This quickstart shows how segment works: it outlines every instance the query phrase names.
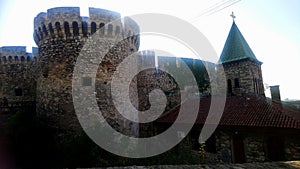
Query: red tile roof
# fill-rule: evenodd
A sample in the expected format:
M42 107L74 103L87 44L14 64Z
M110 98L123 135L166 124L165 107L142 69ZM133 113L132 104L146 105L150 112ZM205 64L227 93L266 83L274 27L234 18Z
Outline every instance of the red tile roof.
M299 122L300 122L300 111L297 110L287 105L278 103L276 102L269 101L270 103L271 104L282 112L291 117Z
M225 126L230 126L263 127L268 127L289 128L300 129L300 123L291 117L286 115L281 111L277 108L273 106L269 103L265 97L248 96L244 97L238 96L229 96L226 100L224 111L221 119L218 125ZM211 98L202 98L200 99L198 116L196 120L196 124L204 124L211 104ZM154 122L161 123L173 123L176 119L180 109L179 105L172 110L166 113L161 117ZM189 100L183 103L187 106L192 106L197 104L197 98L193 100ZM188 113L185 113L185 117L189 118L188 117Z

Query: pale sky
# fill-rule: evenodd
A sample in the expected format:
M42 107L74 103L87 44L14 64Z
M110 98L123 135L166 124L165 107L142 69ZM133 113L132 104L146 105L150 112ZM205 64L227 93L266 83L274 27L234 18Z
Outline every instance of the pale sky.
M88 16L88 7L94 7L107 9L120 12L123 15L139 14L149 12L168 14L178 17L187 21L195 26L205 35L217 52L218 56L220 55L232 23L232 18L229 16L233 10L236 16L236 23L242 33L258 59L263 62L262 68L264 84L273 85L280 85L281 94L281 98L300 99L300 79L297 72L300 72L300 67L298 63L300 60L300 0L242 0L228 7L225 7L238 0L192 0L186 1L164 0L153 0L149 1L141 0L93 0L51 0L46 1L20 0L0 0L0 46L27 46L30 53L31 47L36 45L33 40L33 18L40 12L46 12L48 8L63 6L76 6L81 7L81 16ZM212 10L213 14L207 13L202 15L205 11L209 11L211 6L216 4L221 6L215 10ZM141 40L141 48L146 49L150 46L149 42ZM178 55L186 57L189 54L181 54ZM269 96L268 89L265 94Z

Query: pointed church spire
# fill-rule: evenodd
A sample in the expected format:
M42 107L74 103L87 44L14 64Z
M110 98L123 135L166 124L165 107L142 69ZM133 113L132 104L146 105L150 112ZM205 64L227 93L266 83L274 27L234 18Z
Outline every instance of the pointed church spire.
M224 63L241 60L245 59L249 59L255 61L259 63L261 63L261 62L257 60L257 59L247 42L238 28L235 22L235 16L233 12L232 13L230 16L233 18L233 22L228 36L226 41L219 61L220 63Z

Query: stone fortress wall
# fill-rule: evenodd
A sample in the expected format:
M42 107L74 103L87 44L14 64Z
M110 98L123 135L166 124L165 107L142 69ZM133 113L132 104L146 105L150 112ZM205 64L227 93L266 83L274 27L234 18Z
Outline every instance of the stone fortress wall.
M39 52L40 56L37 79L37 111L38 117L48 125L52 127L64 130L81 130L74 110L72 96L72 80L73 72L77 57L79 56L80 52L94 52L92 51L82 51L83 46L85 45L88 39L92 37L96 38L94 45L98 47L94 50L103 50L111 48L105 56L98 68L96 80L97 101L103 112L106 112L107 120L114 127L118 130L122 130L120 119L111 101L107 101L110 96L106 95L110 88L110 83L111 77L118 64L126 57L130 54L138 50L139 44L139 28L133 20L127 17L124 18L124 22L121 22L121 17L119 13L107 10L94 8L89 8L89 17L84 17L80 16L80 9L76 7L61 7L49 9L46 13L39 13L34 20L34 39L40 50ZM121 40L121 42L116 43L116 40ZM83 86L86 82L82 79ZM111 47L114 43L115 47Z
M38 48L32 48L32 53L28 53L25 46L5 46L0 48L0 96L5 97L10 101L18 102L25 101L35 101L36 77L36 71L38 56Z
M26 47L24 46L2 46L4 47L0 47L0 55L1 55L0 59L0 63L4 64L19 63L19 62L24 63L31 61L36 61L38 57L38 48L34 47L32 49L32 53L30 53L26 52ZM22 62L25 61L27 62Z
M26 68L30 73L18 77L24 77L31 80L27 83L32 85L23 85L25 90L35 91L37 92L27 92L32 96L31 100L36 100L37 114L40 121L44 121L46 125L56 128L68 130L72 129L76 130L81 129L75 114L72 97L72 80L74 67L77 59L81 52L94 52L92 51L82 51L85 44L92 38L97 39L93 45L97 46L96 50L103 50L109 46L110 49L98 67L96 79L92 79L86 78L80 79L83 85L87 82L96 81L96 94L98 105L106 113L111 125L122 131L120 124L125 124L124 121L118 121L119 115L113 105L112 101L107 101L111 98L110 91L110 84L111 78L118 65L125 58L139 50L139 27L137 23L129 17L125 17L122 21L119 13L103 9L89 8L89 17L84 17L80 15L80 8L76 7L60 7L50 9L45 12L39 13L34 19L34 32L33 36L39 50L33 48L33 54L26 53L23 47L3 47L1 50L1 65L9 65L9 63L15 63L24 62L34 64L31 68ZM134 100L134 104L138 103L137 107L142 110L150 106L148 100L148 96L150 91L155 88L159 88L163 89L165 93L170 94L167 110L179 104L180 100L179 90L188 90L189 84L185 84L184 89L179 89L174 79L164 72L157 69L153 69L147 71L141 72L133 82L138 86L138 100ZM144 51L139 53L140 57L140 65L153 65L157 64L158 68L180 68L182 59L195 72L194 76L201 84L201 79L208 82L208 86L201 88L198 94L210 94L209 77L205 70L216 72L219 65L197 59L168 57L160 56L155 62L155 55L153 51ZM13 88L18 88L20 87L7 84L19 84L12 80L6 80L2 84L1 93L9 96L13 96ZM249 91L240 91L244 93L252 92L255 85L247 83L254 81L251 79L242 79L242 77L253 77L240 71L240 86L249 86ZM225 67L225 72L229 79L236 76L230 77L230 73L237 71ZM248 65L253 67L251 72L260 72L260 67L253 65ZM8 74L7 68L2 68L2 74ZM258 74L256 79L261 80L261 75ZM112 43L116 46L111 48ZM12 78L17 75L11 75Z
M112 44L119 39L124 39L122 42L117 44L116 48L112 48L101 63L98 68L97 76L95 80L97 94L96 94L98 105L103 112L106 112L107 120L113 127L120 131L122 130L121 124L126 124L119 116L111 100L110 89L110 84L111 78L116 68L122 60L138 50L139 46L139 26L129 17L125 17L122 23L120 13L101 9L89 8L89 17L84 17L80 16L80 9L75 7L61 7L47 10L47 13L41 12L34 20L34 39L40 50L40 55L37 79L37 113L43 122L43 118L46 124L57 128L66 129L74 128L76 130L80 128L75 116L72 97L72 75L76 59L89 38L96 36L101 41L97 42L100 50L107 44ZM133 80L138 87L138 98L135 102L143 100L147 102L149 90L159 86L168 92L176 86L174 80L166 74L162 72L161 73L146 71L144 75L140 74L137 81ZM154 53L148 52L142 52L140 59L141 64L149 64L153 63ZM158 62L160 66L173 65L173 58L168 58ZM170 98L169 109L177 105L179 100L178 96ZM146 107L143 102L138 102L141 109ZM160 79L161 83L153 82L153 79ZM164 83L167 79L171 83ZM145 88L150 89L143 92ZM61 120L63 116L66 120Z
M2 83L2 94L9 96L15 95L12 88L24 88L24 95L31 94L31 100L36 100L37 114L41 121L50 126L62 129L74 128L76 130L80 128L75 115L72 97L72 80L74 67L78 56L89 39L93 38L100 39L99 44L94 44L100 47L95 50L99 50L113 43L115 47L110 49L101 63L98 68L96 80L97 101L100 108L107 112L107 117L117 117L116 112L112 102L108 102L111 78L116 68L122 60L139 49L139 25L132 19L126 16L121 22L121 15L116 12L103 9L89 8L89 17L80 16L80 7L58 7L39 13L34 19L34 32L33 36L38 48L33 48L33 54L26 53L25 47L5 47L1 48L1 65L17 64L25 62L35 65L31 67L27 66L23 72L31 72L21 76L25 77L24 83L30 78L29 82L21 86L7 84L18 84L11 78ZM138 100L133 101L139 104L139 109L144 109L150 106L147 98L150 91L155 88L161 88L167 93L171 94L167 108L169 109L179 104L180 100L179 90L188 90L189 84L185 84L184 89L179 89L174 79L167 74L157 69L153 69L139 73L135 82L139 89ZM216 64L196 59L168 57L160 56L155 62L155 55L153 51L140 52L140 65L153 65L157 64L158 68L180 68L182 60L190 66L195 72L195 78L203 79L209 82L210 79L206 73L201 75L197 73L200 64L209 71L216 71ZM200 94L210 94L210 85L200 90ZM117 127L122 122L118 122L117 118L110 119L111 125ZM7 74L14 71L8 71L3 65L2 74ZM229 70L229 74L236 71ZM240 85L244 85L243 78ZM248 83L251 80L245 79ZM258 75L259 80L262 75ZM16 74L10 77L16 77ZM80 80L84 83L84 79ZM120 40L117 44L114 43ZM11 69L15 67L10 66Z
M180 96L179 92L188 93L189 88L193 87L190 81L190 77L184 80L184 84L179 88L175 78L185 78L177 71L183 71L182 66L184 65L189 67L193 74L193 75L197 82L202 83L202 81L208 85L207 87L202 86L198 86L198 88L203 87L203 91L201 88L198 93L192 93L198 95L208 95L211 93L210 84L210 79L207 73L208 71L212 71L215 73L216 64L198 59L194 58L189 58L165 56L156 56L154 51L148 50L150 51L140 51L140 65L155 67L154 69L145 71L140 73L138 77L140 79L139 81L138 88L140 88L139 93L141 110L150 107L146 97L153 89L158 88L162 89L166 94L171 94L168 99L168 104L166 110L167 111L180 103ZM168 71L170 74L163 71L164 70Z
M130 85L130 100L137 109L144 111L150 108L149 93L154 89L160 88L165 92L167 100L165 113L180 104L182 94L189 94L188 89L192 87L187 80L183 88L179 88L175 78L158 69L174 69L180 72L183 62L189 66L199 84L199 93L192 93L196 96L205 97L211 93L212 84L224 88L231 85L231 92L227 88L227 92L234 95L253 94L264 95L261 70L261 63L247 60L222 64L217 64L198 59L163 56L156 57L154 51L139 51L140 39L139 35L140 31L137 23L129 17L124 17L123 21L119 13L103 9L89 8L89 17L80 16L80 9L76 7L61 7L50 9L37 15L34 21L34 32L33 36L38 48L32 48L32 53L26 52L26 47L20 46L8 46L0 47L0 96L6 96L9 101L35 101L37 117L40 122L55 130L55 140L59 145L68 136L72 136L82 131L75 113L72 92L72 81L74 68L79 55L83 53L89 54L104 50L109 48L102 61L97 67L96 78L91 77L93 73L88 66L83 68L91 75L78 79L83 88L95 82L95 93L98 106L109 124L115 129L128 135L150 136L155 129L148 123L139 125L126 119L120 115L112 101L111 90L111 82L118 65L127 57L136 52L139 57L138 65L151 66L155 68L143 71L136 75ZM247 162L265 161L263 135L245 136L246 154ZM221 131L216 133L216 142L217 156L221 156L221 150L227 150L228 154L232 154L232 146L230 141L234 134ZM299 145L297 140L289 139L284 142L287 159L299 159ZM211 75L216 76L221 72L226 74L227 86L220 82L221 80L216 77L211 80L207 72L211 72ZM95 37L95 41L91 45L96 49L87 49L83 47ZM87 63L95 63L92 58L87 58ZM222 65L225 71L218 71ZM208 86L200 86L206 82ZM83 101L83 105L88 104Z

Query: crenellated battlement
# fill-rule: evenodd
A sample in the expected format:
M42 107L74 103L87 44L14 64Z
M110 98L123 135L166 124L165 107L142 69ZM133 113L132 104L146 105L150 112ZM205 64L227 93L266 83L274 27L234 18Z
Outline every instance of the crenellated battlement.
M29 63L36 62L38 59L38 48L34 47L32 49L32 53L26 52L26 47L24 46L2 46L4 47L0 47L0 64L12 64L25 63Z
M118 36L124 37L131 36L130 40L133 41L130 43L139 46L139 36L133 36L132 35L139 35L139 28L136 22L131 19L132 18L126 17L124 19L124 23L121 22L121 15L117 12L96 8L89 8L89 17L84 17L80 15L80 7L59 7L57 8L48 9L46 13L44 12L40 13L35 17L34 22L34 39L37 45L42 41L49 39L60 38L68 39L73 38L78 38L82 39L87 38L95 33L99 34L99 37L108 38L115 38Z
M32 53L27 52L25 46L4 46L0 48L0 95L5 97L10 101L35 101L36 89L36 79L37 71L36 71L39 55L38 48L34 47L32 49Z

